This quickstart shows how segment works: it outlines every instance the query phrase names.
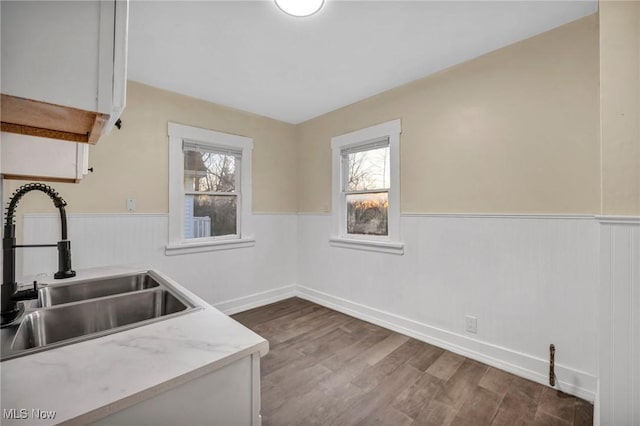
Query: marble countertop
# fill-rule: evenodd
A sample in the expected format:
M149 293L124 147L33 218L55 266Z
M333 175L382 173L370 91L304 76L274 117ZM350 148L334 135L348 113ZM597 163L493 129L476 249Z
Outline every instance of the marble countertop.
M85 424L142 401L220 368L257 351L263 356L269 351L267 341L211 306L162 273L154 271L175 286L201 309L173 318L91 340L1 362L0 367L1 406L3 410L2 425L15 425ZM143 268L122 268L110 267L79 271L77 277L63 282L68 283L73 281L148 270ZM7 419L3 411L10 409L18 410L16 414L26 413L27 419ZM34 419L37 411L56 411L53 419ZM41 275L38 280L44 284L50 281Z

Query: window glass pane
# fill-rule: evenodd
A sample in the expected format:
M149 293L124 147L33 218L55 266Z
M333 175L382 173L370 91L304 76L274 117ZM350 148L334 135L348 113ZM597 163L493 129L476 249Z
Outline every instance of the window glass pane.
M194 151L184 151L184 189L188 192L235 192L236 180L236 157L232 155L208 152Z
M347 161L347 173L345 185L346 191L356 191L382 189L386 189L390 187L390 177L389 146L385 147L346 154L343 161Z
M185 239L229 235L237 234L237 196L233 195L228 196L210 195L201 195L185 194Z
M346 196L347 206L347 233L352 234L380 235L384 236L388 235L388 192L382 192L380 193L354 194L349 194Z

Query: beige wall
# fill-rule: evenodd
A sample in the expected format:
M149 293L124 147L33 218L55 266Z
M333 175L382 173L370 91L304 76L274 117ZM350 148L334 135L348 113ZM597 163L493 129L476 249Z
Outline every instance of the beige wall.
M608 215L640 215L640 1L612 2L606 1L600 3L600 47L602 153L602 213Z
M89 175L79 184L52 184L69 204L68 211L86 213L96 212L107 213L126 212L126 198L136 198L138 212L168 212L168 153L167 122L170 121L254 138L253 165L253 208L255 212L295 212L297 207L295 186L296 168L296 131L294 126L274 120L129 81L128 86L127 105L122 116L123 126L121 130L115 129L90 150L90 166L94 167L95 172ZM28 196L21 201L20 212L49 212L53 209L46 197ZM4 194L5 200L23 181L5 181Z
M254 212L323 212L331 209L331 180L330 137L396 118L402 118L401 157L401 212L599 213L601 202L599 100L598 16L593 15L438 73L295 126L132 82L129 83L123 130L115 130L92 149L90 163L96 170L78 185L54 184L69 203L69 212L126 212L125 199L137 198L137 212L168 212L168 170L166 123L170 121L254 137L253 182ZM603 160L604 188L617 186L608 182L633 181L637 169L630 165L617 175L619 164L629 164L635 143ZM25 197L20 212L51 211L47 201L41 197ZM4 200L21 182L5 181ZM613 190L604 194L614 198ZM629 195L615 198L630 200Z
M593 15L575 22L491 53L444 71L327 114L299 125L299 148L298 207L301 212L329 211L331 201L330 137L396 118L402 118L401 155L401 212L596 213L600 202L598 17Z

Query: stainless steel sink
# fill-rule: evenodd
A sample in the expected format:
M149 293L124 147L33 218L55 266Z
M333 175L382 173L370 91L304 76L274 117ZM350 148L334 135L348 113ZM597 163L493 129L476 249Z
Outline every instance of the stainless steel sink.
M70 304L49 309L42 309L26 315L17 331L12 347L18 350L44 346L61 341L104 331L168 315L185 310L187 306L166 290L162 289L150 290L93 300L85 303Z
M188 298L168 282L150 271L142 274L133 274L52 286L39 289L39 300L25 304L25 313L17 324L0 329L2 347L0 359L4 360L83 341L130 329L177 316L198 309Z
M108 296L123 293L158 287L159 283L148 273L142 273L131 275L94 280L78 283L64 284L46 287L38 289L40 306L45 307Z

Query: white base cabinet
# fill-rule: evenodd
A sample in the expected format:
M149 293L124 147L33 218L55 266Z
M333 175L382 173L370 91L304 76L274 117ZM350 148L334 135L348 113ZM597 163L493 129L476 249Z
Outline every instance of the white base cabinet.
M261 426L260 407L260 356L258 352L247 357L242 358L226 366L167 391L158 390L159 394L90 424L103 426L112 425L163 426L190 425L235 426ZM120 409L114 406L114 410Z

